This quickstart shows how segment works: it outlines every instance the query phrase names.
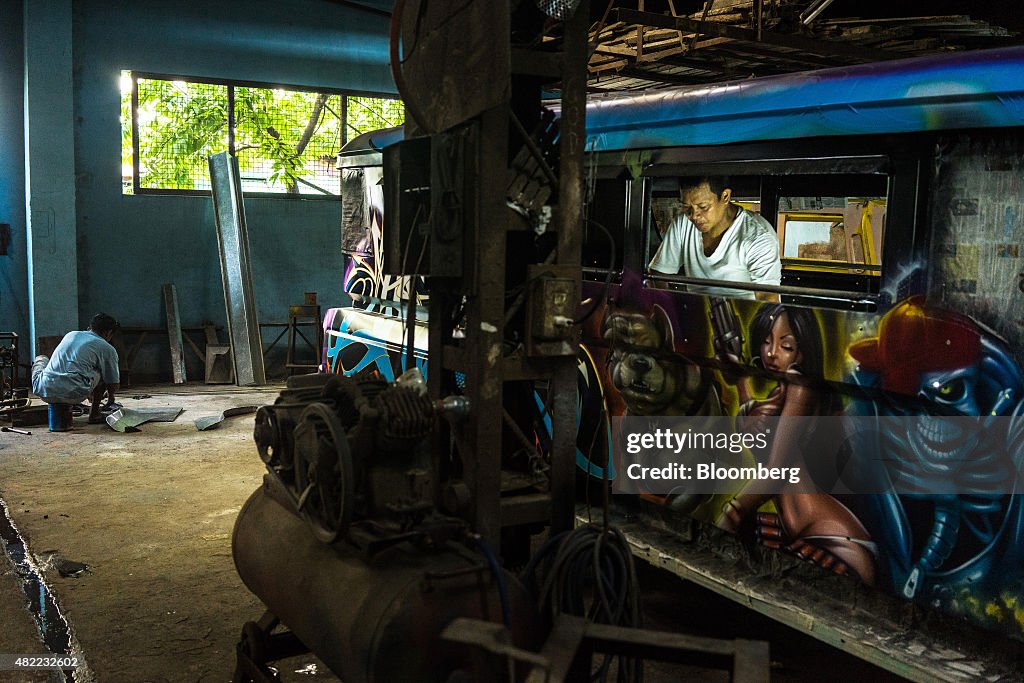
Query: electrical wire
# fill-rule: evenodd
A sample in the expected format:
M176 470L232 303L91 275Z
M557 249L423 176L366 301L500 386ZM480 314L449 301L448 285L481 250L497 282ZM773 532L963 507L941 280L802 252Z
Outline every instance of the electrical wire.
M407 275L408 257L411 244L416 233L417 224L423 209L422 201L417 206L406 241L402 256L400 277L408 277L408 291L407 306L413 307L417 285L416 275ZM401 331L403 340L408 332L408 326L415 327L415 313L413 308L407 308L407 316L403 319ZM424 238L416 268L418 269L429 236ZM411 342L409 350L411 356L412 348Z
M415 349L416 311L418 300L417 292L420 279L419 272L429 241L429 234L423 238L420 252L413 273L410 277L407 305L406 323L408 338L407 344L406 369L410 369L415 366L415 358L414 353Z
M424 17L428 3L427 0L421 0L417 10L416 22L413 31L413 38L412 43L405 52L401 59L400 64L404 65L411 57L414 53L418 45L423 17Z
M493 551L483 538L478 535L474 535L473 540L481 550L485 556L495 578L498 590L504 624L510 631L512 628L512 623L510 605L508 594L507 586L504 579L504 575L497 558Z
M608 240L610 255L607 272L602 292L600 296L594 300L589 310L579 318L571 321L573 325L581 324L591 317L600 305L606 300L611 281L615 263L616 247L617 246L614 238L610 231L600 223L590 218L583 218L586 222L590 223L599 228Z
M417 104L410 95L402 68L402 63L399 52L402 19L406 0L396 0L389 29L389 59L393 78L397 89L404 103L409 115L419 128L431 132L424 124L425 119Z
M410 95L402 68L406 61L411 58L419 43L423 17L426 11L427 0L421 0L417 14L412 43L404 56L400 55L401 30L406 0L396 0L392 13L389 31L389 58L393 79L410 116L419 128L429 133L438 132L424 124L427 120L418 105ZM444 27L457 15L473 4L473 0L466 0L450 12L433 27L433 31L438 31Z

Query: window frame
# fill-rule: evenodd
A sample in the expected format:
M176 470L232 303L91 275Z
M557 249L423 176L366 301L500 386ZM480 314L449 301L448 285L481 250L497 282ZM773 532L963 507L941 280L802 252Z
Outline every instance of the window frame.
M358 90L209 77L197 76L187 76L158 72L124 69L131 79L132 181L132 195L210 196L210 190L163 188L145 188L140 186L140 145L138 119L138 79L208 84L227 87L228 132L228 153L235 155L234 87L329 94L341 96L341 126L342 134L341 147L349 140L347 126L348 98L355 97L395 100L401 100L397 94ZM283 193L245 191L244 196L258 198L302 200L341 201L340 183L338 194L302 194L298 195ZM122 191L121 196L129 196Z
M632 264L648 281L723 287L724 283L677 275L665 275L650 271L646 257L651 255L652 226L650 221L653 181L660 177L707 175L760 176L881 174L887 176L887 214L880 266L865 268L867 276L877 276L877 286L868 292L788 285L771 286L732 282L728 288L745 291L777 293L791 303L844 310L881 311L889 305L886 288L899 280L900 264L908 262L920 237L916 225L922 202L923 180L920 175L922 153L925 148L919 136L860 136L855 138L754 143L713 147L671 148L653 151L638 180L644 182L644 222L639 231L640 250ZM774 188L762 183L760 199L761 214L776 230L779 197ZM820 154L823 148L835 151L826 155ZM893 230L895 224L909 229Z

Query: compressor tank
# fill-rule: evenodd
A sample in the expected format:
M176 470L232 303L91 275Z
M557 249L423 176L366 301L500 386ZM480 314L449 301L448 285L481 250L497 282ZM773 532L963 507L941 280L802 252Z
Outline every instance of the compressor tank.
M467 648L440 640L439 634L454 617L466 617L503 622L498 585L484 556L453 546L430 552L421 551L404 542L366 560L344 545L330 546L317 541L286 498L274 491L275 482L268 477L242 507L234 527L232 543L234 563L243 582L300 640L346 683L445 682L454 670L473 672L472 680L489 680L489 674L472 669L480 660ZM520 647L535 649L540 636L534 603L522 585L508 573L504 574L511 614L513 642Z

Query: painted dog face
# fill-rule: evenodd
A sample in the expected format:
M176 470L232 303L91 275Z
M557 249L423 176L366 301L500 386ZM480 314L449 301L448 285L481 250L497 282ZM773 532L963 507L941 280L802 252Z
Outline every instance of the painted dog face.
M625 401L630 415L680 415L709 414L708 388L701 371L696 365L674 351L673 332L667 314L660 306L654 305L650 314L614 311L604 320L603 335L610 343L608 367L612 382Z

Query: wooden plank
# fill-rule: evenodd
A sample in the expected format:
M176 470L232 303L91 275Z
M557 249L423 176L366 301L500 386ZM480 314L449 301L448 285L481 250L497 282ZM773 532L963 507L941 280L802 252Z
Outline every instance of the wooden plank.
M204 365L206 361L206 357L205 353L188 334L182 334L182 338L189 346Z
M532 670L527 678L525 683L560 683L566 680L573 668L573 664L583 639L586 628L585 622L581 619L564 615L557 619L551 632L542 649L541 654L549 663L548 671L537 669Z
M712 47L724 44L731 44L735 42L733 38L721 37L702 40L700 40L694 43L694 48L697 49Z
M183 344L176 290L174 284L163 284L162 289L166 314L168 335L171 359L171 366L174 384L184 384L187 380Z
M645 30L643 43L645 50L656 42L668 39L677 40L680 32L674 29L667 29L649 28ZM633 34L628 33L623 36L623 40L627 45L634 46L637 44L637 37Z
M623 56L628 57L636 57L636 50L625 46L611 45L601 45L594 49L594 54Z
M638 63L647 63L658 62L675 55L688 53L690 51L688 47L684 46L677 46L675 47L661 50L654 52L645 53L642 58L638 59Z
M606 71L618 71L623 68L629 63L628 60L622 59L614 60L592 63L588 67L588 71L591 73L598 73Z
M809 38L791 34L780 34L764 30L759 41L757 31L714 22L693 20L685 17L675 17L647 12L640 12L626 8L616 8L616 15L618 20L628 23L674 29L697 34L720 37L728 37L738 41L769 44L825 56L837 56L862 61L876 61L893 58L899 56L874 49L870 50L840 42Z
M706 82L706 80L697 80L668 72L637 68L633 60L626 58L620 59L616 56L633 57L632 52L622 48L602 46L595 50L595 54L608 57L608 59L591 60L589 67L591 74L610 70L621 71L623 75L668 84L692 84L698 82ZM695 70L705 74L741 77L748 74L747 70L738 70L727 65L704 59L688 58L682 55L689 51L680 47L674 49L661 51L655 55L646 55L638 62L644 64L659 64L663 66L675 66Z

